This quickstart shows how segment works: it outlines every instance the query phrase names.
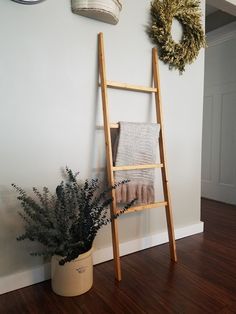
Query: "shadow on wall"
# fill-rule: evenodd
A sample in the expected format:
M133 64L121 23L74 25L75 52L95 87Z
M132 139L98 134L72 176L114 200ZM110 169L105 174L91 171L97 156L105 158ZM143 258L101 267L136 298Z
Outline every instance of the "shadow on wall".
M0 184L0 249L1 253L0 266L0 277L28 269L29 269L29 265L33 267L36 265L42 264L43 259L39 257L31 257L29 253L36 250L37 244L29 241L19 242L15 238L23 232L23 222L18 213L20 209L20 203L18 202L16 193L9 187Z

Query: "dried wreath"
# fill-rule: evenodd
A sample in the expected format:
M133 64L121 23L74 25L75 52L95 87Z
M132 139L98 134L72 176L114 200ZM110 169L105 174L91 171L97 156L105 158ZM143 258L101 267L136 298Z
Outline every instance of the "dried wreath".
M156 45L157 44L160 48L160 59L166 63L169 63L169 67L179 69L181 74L185 69L185 65L193 62L198 55L200 49L205 46L205 38L204 31L201 24L201 18L200 1L196 0L153 0L151 3L151 18L152 22L148 32L150 37ZM175 17L183 26L183 33L181 41L178 43L172 39L171 30L172 22Z

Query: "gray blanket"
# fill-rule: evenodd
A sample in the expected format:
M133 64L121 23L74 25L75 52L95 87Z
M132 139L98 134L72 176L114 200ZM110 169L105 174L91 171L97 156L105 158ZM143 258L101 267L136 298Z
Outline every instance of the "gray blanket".
M156 154L160 128L159 124L120 122L120 125L118 138L113 139L113 149L115 166L129 165L150 164L156 163ZM130 182L121 186L116 189L117 202L120 203L128 202L137 197L137 203L141 204L154 203L154 179L155 169L141 169L139 170L135 170L115 171L115 181L117 182L126 179L130 180Z

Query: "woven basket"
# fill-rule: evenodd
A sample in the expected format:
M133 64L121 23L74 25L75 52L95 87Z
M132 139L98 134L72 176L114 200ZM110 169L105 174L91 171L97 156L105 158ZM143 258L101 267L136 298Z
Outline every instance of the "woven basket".
M122 8L122 5L121 0L71 0L71 4L72 10L73 13L77 14L102 21L108 23L113 24L117 24L119 20L119 15Z

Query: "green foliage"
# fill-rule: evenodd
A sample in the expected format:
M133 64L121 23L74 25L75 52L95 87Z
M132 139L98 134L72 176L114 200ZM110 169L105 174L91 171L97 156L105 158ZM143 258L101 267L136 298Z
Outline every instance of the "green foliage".
M23 240L28 239L31 241L36 241L42 244L44 248L41 252L30 253L33 255L51 256L55 254L63 257L58 264L62 265L74 259L91 248L95 237L98 231L102 226L106 225L123 213L134 203L134 200L124 206L118 213L113 215L107 219L107 209L112 202L111 191L120 185L129 182L126 180L118 183L99 193L99 184L98 179L86 180L83 184L79 184L76 178L77 174L74 174L70 169L66 168L66 172L67 178L66 182L63 181L57 186L55 195L51 194L46 186L41 194L34 186L33 191L38 200L31 197L21 188L14 184L11 184L19 194L18 198L24 211L18 213L25 222L25 233L19 236L17 240Z
M169 63L169 67L178 69L182 73L185 69L185 65L193 62L198 55L200 49L205 46L205 38L204 31L201 24L201 19L200 0L153 0L151 3L151 25L148 31L149 35L153 42L160 47L160 59L166 63ZM183 25L183 35L180 43L176 43L172 38L171 33L171 29L173 18L175 18Z

